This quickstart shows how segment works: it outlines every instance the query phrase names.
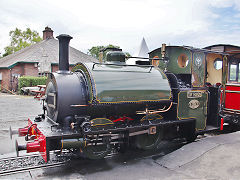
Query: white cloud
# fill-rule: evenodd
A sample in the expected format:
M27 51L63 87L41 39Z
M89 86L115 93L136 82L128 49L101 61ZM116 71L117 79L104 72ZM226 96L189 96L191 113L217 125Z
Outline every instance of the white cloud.
M40 0L42 1L34 0L0 0L0 27L1 31L0 38L0 52L3 52L3 47L9 44L8 32L16 27L23 29L29 27L38 31L41 36L43 28L47 25L53 29L55 35L63 33L69 34L74 37L71 43L72 46L85 52L93 46L100 45L114 44L122 47L124 51L134 52L139 45L143 36L145 37L150 50L159 47L163 42L181 45L194 45L198 47L202 45L209 45L218 40L224 40L233 41L226 38L233 38L235 43L240 44L235 36L237 36L239 25L234 26L235 32L219 31L219 27L215 29L216 20L221 20L221 14L215 12L214 9L219 8L234 7L236 11L240 10L239 0L167 0L100 0L70 0L66 1L60 0ZM234 15L237 17L240 13Z
M232 6L234 3L234 1L224 0L211 0L210 2L210 6L211 5L218 8L224 8Z

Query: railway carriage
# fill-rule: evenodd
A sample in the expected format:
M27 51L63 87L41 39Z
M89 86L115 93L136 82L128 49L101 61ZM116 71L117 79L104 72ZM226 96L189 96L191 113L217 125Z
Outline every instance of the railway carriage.
M225 63L225 70L224 72L225 76L225 80L222 87L221 104L220 114L224 119L224 121L229 123L234 127L239 127L240 123L240 64L239 66L240 60L240 47L232 45L222 44L216 44L218 45L214 45L206 47L205 49L213 50L221 52L224 52L228 54L226 61L223 62L224 65ZM216 60L218 63L220 68L222 63L221 61L222 60L218 59Z
M24 128L19 128L17 132L10 130L11 134L17 134L24 137L28 142L24 145L18 145L16 140L16 148L17 152L24 150L28 152L40 152L46 162L50 159L50 151L62 152L64 150L80 154L91 159L103 158L113 150L121 151L130 146L144 150L155 149L163 139L184 138L188 141L193 141L197 135L212 130L219 130L223 128L224 119L219 116L221 89L225 90L226 68L227 54L223 52L217 52L189 47L171 46L164 46L149 53L152 65L148 65L149 61L144 62L134 65L126 65L125 60L125 54L119 49L111 49L107 54L107 60L87 64L79 63L69 72L68 50L71 37L67 35L59 35L59 71L49 74L43 106L44 113L38 116L33 120L29 120L29 124ZM214 69L218 57L223 63L221 70Z

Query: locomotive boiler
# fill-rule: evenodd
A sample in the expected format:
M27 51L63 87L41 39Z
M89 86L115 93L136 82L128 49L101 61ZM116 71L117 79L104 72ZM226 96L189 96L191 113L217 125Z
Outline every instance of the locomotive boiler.
M49 152L67 150L72 152L79 153L88 158L93 159L103 158L114 149L121 150L125 149L130 146L145 150L156 148L163 138L176 137L183 137L190 139L195 136L195 129L196 123L194 118L187 118L179 120L177 116L178 95L179 89L177 79L171 72L164 72L157 67L150 65L127 65L125 62L125 54L119 49L113 49L107 53L107 58L105 62L85 63L77 63L70 72L69 69L69 43L72 37L68 35L61 35L57 37L59 41L59 71L49 74L46 90L43 108L44 114L38 116L33 120L29 120L28 126L19 129L18 134L25 137L28 142L24 145L20 145L16 142L16 151L27 150L27 152L34 152L39 151L46 162L50 159Z

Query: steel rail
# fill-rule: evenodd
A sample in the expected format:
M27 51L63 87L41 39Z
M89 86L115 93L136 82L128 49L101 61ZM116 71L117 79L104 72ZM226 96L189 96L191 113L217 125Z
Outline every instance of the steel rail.
M41 155L26 155L28 156L14 157L4 158L0 159L0 176L3 176L18 173L28 171L34 169L44 168L51 167L56 167L61 166L67 163L69 161L64 158L58 157L57 157L47 163L42 159Z
M33 155L29 155L17 157L13 157L5 158L0 159L0 177L18 173L25 172L35 169L53 167L58 167L64 165L70 161L70 158L66 158L65 156L55 156L56 158L47 163L45 163L41 156L42 155L35 154ZM143 151L135 152L136 157L131 160L139 160L148 158L152 158L159 155L165 155L169 153L169 152L161 154L163 153L157 148L158 150L153 152L152 150L141 152ZM112 151L112 152L107 155L104 159L110 159L119 155L121 153ZM183 140L177 139L175 139L176 143L175 141L177 147L187 144L187 142ZM13 161L14 163L14 160L18 162L19 164L18 160L20 160L20 167L15 167ZM31 161L30 166L26 166L26 160L26 159ZM203 139L207 136L201 136L197 138L197 141L201 139ZM4 165L11 165L14 167L7 167L3 168ZM40 160L38 162L33 160L38 160L36 159ZM168 141L163 141L164 144ZM31 163L34 163L33 166ZM21 161L21 160L25 160L25 161ZM31 160L32 157L32 162Z

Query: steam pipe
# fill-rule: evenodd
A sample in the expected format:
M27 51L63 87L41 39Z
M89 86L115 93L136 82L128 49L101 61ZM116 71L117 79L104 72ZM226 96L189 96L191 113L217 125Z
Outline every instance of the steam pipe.
M58 36L57 37L59 41L59 71L69 71L69 43L72 38L71 36L64 34L62 34Z

